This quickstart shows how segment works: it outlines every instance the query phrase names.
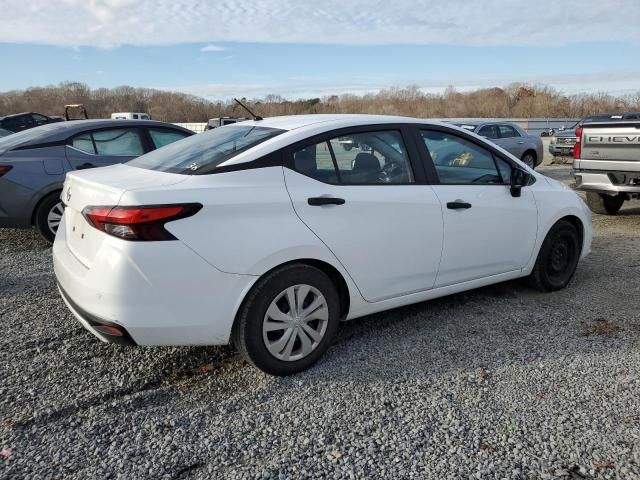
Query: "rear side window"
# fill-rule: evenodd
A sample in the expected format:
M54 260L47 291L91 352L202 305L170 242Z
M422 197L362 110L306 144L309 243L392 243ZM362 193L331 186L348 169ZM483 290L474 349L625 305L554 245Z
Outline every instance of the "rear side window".
M142 142L137 130L131 129L111 129L91 132L85 132L72 138L71 142L71 146L87 153L108 156L138 156L144 153Z
M168 129L158 128L149 128L148 131L150 135L155 148L160 148L185 138L189 136L189 135L183 132L176 131Z
M441 184L472 184L476 185L489 184L503 184L502 179L491 152L469 141L458 136L438 131L422 130L421 135L436 169Z
M478 132L478 134L488 139L496 139L500 138L500 133L497 126L495 125L484 125Z
M506 138L519 137L520 135L517 131L516 129L509 125L499 125L498 128L500 134L500 138Z
M324 182L358 185L395 184L414 183L414 178L407 152L400 132L394 130L357 133L331 138L328 142L323 142L294 152L294 167L298 172Z
M266 127L236 125L213 129L203 133L186 138L180 142L174 143L141 156L126 163L131 166L153 170L187 174L202 174L213 173L220 164L249 149L284 132L284 130Z
M303 148L294 152L293 156L294 168L297 172L323 182L328 183L337 183L338 179L334 162L331 153L328 142L321 142Z

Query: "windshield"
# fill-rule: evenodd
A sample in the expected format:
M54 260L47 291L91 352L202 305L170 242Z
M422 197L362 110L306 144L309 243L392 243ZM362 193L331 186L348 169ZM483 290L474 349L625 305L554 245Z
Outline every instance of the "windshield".
M57 130L66 128L64 122L59 122L36 127L9 135L0 138L0 151L10 150L30 143L37 143L48 137Z
M210 173L219 165L237 155L259 144L284 132L283 130L273 128L250 126L228 126L218 128L186 138L139 157L126 163L131 166L153 170L175 173L192 174L201 174Z

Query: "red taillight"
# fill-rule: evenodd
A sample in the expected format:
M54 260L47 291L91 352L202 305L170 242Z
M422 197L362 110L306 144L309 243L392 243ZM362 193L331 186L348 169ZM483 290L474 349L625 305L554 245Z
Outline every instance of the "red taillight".
M2 165L4 166L0 166L0 177L1 177L13 168L11 165Z
M579 127L575 129L576 141L573 148L573 155L574 159L580 159L581 155L581 142L583 127Z
M202 204L179 204L177 205L161 205L132 207L128 206L119 207L103 206L90 206L83 209L82 214L93 227L110 235L127 240L148 241L154 241L175 240L176 238L163 227L167 222L192 216L202 208Z

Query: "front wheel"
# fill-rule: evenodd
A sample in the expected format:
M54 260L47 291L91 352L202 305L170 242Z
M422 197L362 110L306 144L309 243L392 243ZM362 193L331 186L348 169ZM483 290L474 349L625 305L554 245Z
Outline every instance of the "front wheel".
M586 196L588 206L593 213L615 215L621 208L625 200L624 194L618 194L613 196L609 195L592 192L588 192Z
M535 170L536 162L536 155L530 152L526 152L521 158L522 162L530 168Z
M550 230L541 247L533 270L529 278L530 285L543 292L555 291L564 288L574 276L581 250L581 242L579 233L573 224L564 220L560 220Z
M247 361L268 374L281 376L300 372L314 364L329 347L336 333L339 321L339 297L335 286L326 274L317 268L302 264L291 264L278 269L268 274L258 282L248 295L238 315L232 333L233 344Z
M64 207L60 198L60 192L54 192L45 197L38 206L34 218L34 223L41 236L49 243L53 243L58 228L61 221L64 210Z

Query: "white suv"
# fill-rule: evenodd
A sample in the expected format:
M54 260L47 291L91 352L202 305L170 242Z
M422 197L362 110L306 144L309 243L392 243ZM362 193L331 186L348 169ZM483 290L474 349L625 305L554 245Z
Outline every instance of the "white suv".
M67 207L54 244L54 265L62 296L79 321L102 340L139 345L202 345L234 343L247 360L270 374L284 375L308 368L328 349L340 321L519 277L529 277L533 285L547 292L565 287L574 274L578 260L589 253L591 242L590 213L578 196L562 184L537 173L498 146L455 126L412 118L357 115L312 115L270 118L233 124L185 139L121 165L68 174L61 197Z

